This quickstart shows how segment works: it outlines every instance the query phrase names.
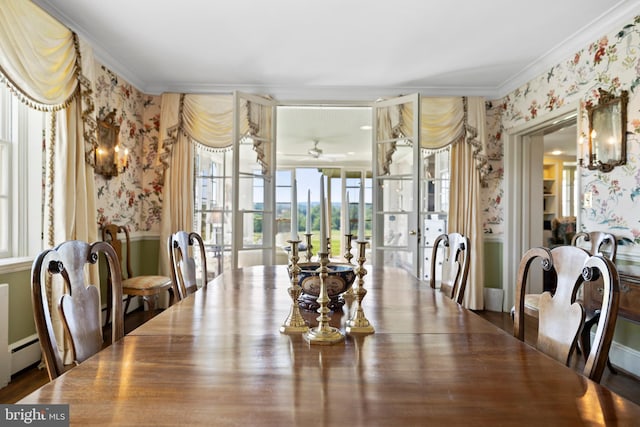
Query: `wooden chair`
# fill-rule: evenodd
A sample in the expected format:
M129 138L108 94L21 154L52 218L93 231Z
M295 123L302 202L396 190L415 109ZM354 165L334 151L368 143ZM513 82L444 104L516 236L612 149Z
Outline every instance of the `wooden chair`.
M574 235L571 241L571 246L577 246L581 241L590 242L591 246L588 251L590 255L600 255L608 257L611 261L615 263L617 248L616 238L611 233L597 232L581 232ZM541 294L525 294L524 313L537 319L538 315L539 299ZM545 274L545 281L555 282L557 280L553 271L549 274ZM555 283L545 283L545 289L555 291Z
M35 259L32 270L31 289L35 323L44 359L50 379L53 380L74 365L65 365L63 358L59 352L51 315L53 310L59 313L65 333L72 350L74 363L79 364L100 350L104 344L101 320L100 292L99 287L86 283L86 264L97 264L100 253L104 253L110 274L111 300L106 304L114 307L111 342L115 342L124 336L124 321L122 303L121 275L117 256L112 247L102 241L91 244L79 241L66 241L55 248L44 251ZM49 286L63 285L63 296L57 301L51 300Z
M127 227L112 224L107 224L102 229L102 239L110 244L114 249L120 262L123 263L123 243L118 236L120 232L124 236L125 264L126 277L122 279L122 293L127 296L125 308L125 314L128 310L130 301L133 296L141 296L147 304L149 316L153 316L155 311L156 301L159 295L166 291L170 292L172 288L171 278L165 276L155 275L144 275L134 276L131 264L130 237ZM109 313L107 313L107 319L109 319Z
M617 252L617 242L616 238L613 234L597 231L591 232L581 232L576 234L571 241L572 246L579 246L581 242L590 242L590 249L587 249L591 255L601 255L608 258L615 264ZM600 315L600 310L586 310L586 317L584 326L581 334L580 343L581 349L586 359L590 351L591 345L591 329L598 323ZM618 372L613 366L607 357L607 366L613 374ZM600 281L597 281L593 286L599 286Z
M557 284L555 295L545 291L540 297L538 314L539 320L536 347L545 353L568 366L580 333L584 325L585 311L582 305L576 301L576 295L582 283L601 277L603 284L603 304L594 343L588 354L583 371L584 375L599 383L603 373L614 332L619 303L619 279L616 267L609 259L600 255L592 256L584 249L572 246L560 246L550 250L546 248L533 248L525 253L519 266L514 319L514 336L524 341L524 298L529 267L535 259L540 259L545 270L554 269L557 274Z
M199 261L202 271L202 286L205 286L208 278L205 248L204 243L200 235L194 232L188 233L184 231L179 231L169 236L167 245L168 249L171 268L174 293L177 299L181 300L197 290L196 263L194 255L194 245L197 243L199 250Z
M442 274L440 284L440 290L452 299L461 304L463 300L470 266L470 257L469 238L458 233L441 234L436 238L433 245L432 254L430 282L430 286L435 289L436 287L436 274L437 254L441 241L448 251L442 263Z

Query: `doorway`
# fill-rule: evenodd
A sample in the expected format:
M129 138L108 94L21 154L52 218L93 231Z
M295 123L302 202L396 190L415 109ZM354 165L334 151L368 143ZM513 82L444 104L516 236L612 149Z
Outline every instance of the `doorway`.
M345 243L344 235L347 230L347 220L351 217L352 234L357 234L357 225L353 225L357 217L361 175L370 176L372 155L371 119L372 115L370 105L284 105L277 106L276 199L276 220L280 237L276 233L276 254L284 235L289 236L290 228L292 190L294 179L297 187L296 194L299 238L305 243L308 227L311 234L313 257L319 249L319 183L321 175L325 180L325 196L331 207L327 212L331 243L330 247L331 255L334 259L343 257ZM365 190L367 205L371 209L371 180ZM301 253L302 259L306 259L306 253ZM351 208L347 206L347 193ZM307 213L311 223L307 224ZM354 181L356 174L358 183Z
M504 217L505 227L503 247L503 288L504 292L503 311L509 311L514 302L517 273L521 257L529 248L543 244L543 214L539 203L534 202L543 198L542 173L542 162L532 162L533 157L542 160L544 144L543 137L545 133L568 124L572 119L576 124L576 137L574 141L577 146L577 136L581 130L581 124L577 117L581 117L578 103L573 103L550 113L542 120L536 123L526 123L515 127L507 132L504 147L504 184L505 204ZM574 188L581 188L578 181Z

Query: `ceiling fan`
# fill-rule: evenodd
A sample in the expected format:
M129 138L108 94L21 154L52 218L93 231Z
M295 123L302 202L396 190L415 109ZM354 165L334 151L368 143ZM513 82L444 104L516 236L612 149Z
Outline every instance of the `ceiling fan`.
M323 152L323 150L318 147L319 140L313 140L314 146L308 150L308 154L310 154L313 158L317 159Z
M345 158L346 154L339 153L331 154L325 154L323 149L318 146L320 141L317 139L312 139L313 146L307 150L307 154L284 154L284 156L289 157L294 157L300 159L297 161L320 161L333 162L339 159Z

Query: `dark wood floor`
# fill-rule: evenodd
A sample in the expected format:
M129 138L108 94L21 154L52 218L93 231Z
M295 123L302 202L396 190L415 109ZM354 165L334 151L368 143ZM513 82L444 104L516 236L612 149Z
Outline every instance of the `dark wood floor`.
M0 403L14 403L49 381L45 369L40 369L36 366L32 366L13 376L9 385L0 390ZM640 405L640 380L627 373L621 372L613 374L607 369L603 375L602 384L624 397ZM511 334L513 329L511 318L508 313L501 313L485 311L481 311L477 314ZM125 331L129 332L145 321L145 313L139 311L128 314L125 323ZM526 335L525 340L531 344L535 337L535 323L528 320L526 324L526 330L534 332Z

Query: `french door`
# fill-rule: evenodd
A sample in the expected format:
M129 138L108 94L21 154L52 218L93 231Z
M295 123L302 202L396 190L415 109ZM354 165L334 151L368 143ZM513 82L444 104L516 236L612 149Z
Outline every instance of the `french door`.
M233 138L234 145L233 202L233 229L232 262L233 268L254 265L273 265L274 252L275 166L275 131L276 115L275 100L239 92L234 92L234 115Z
M373 264L400 267L419 277L420 270L420 252L419 247L421 234L419 225L420 157L420 134L419 130L420 100L418 93L373 103L373 202L374 208L372 246Z

